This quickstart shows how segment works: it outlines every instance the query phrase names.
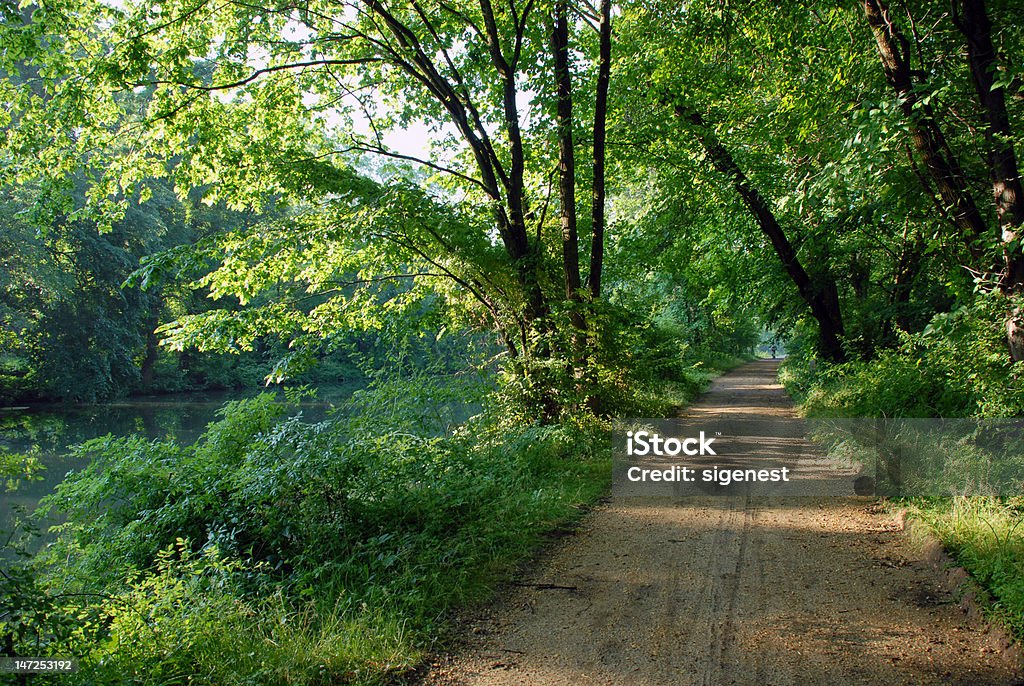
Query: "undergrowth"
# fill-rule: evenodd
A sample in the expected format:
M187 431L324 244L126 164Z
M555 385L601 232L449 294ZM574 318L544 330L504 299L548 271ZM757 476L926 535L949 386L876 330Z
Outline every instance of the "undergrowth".
M1024 639L1024 529L1024 499L1019 497L1007 499L972 497L959 497L950 499L917 499L902 501L913 516L926 524L936 535L951 557L968 571L985 596L987 610L992 618L1007 627L1018 640Z
M81 670L59 678L60 684L379 684L409 671L445 637L453 610L479 602L540 544L545 533L573 518L608 489L610 465L606 437L599 425L509 427L480 417L460 424L441 414L409 411L412 404L446 407L449 389L422 378L396 396L392 387L360 394L346 412L329 421L309 425L268 394L228 404L195 445L108 436L85 443L76 450L90 466L66 479L44 506L66 517L56 540L40 555L7 563L1 591L9 599L0 629L15 654L76 656Z
M584 411L549 425L526 423L509 398L522 391L423 375L398 380L383 376L328 420L310 424L290 405L269 394L227 404L195 444L108 435L77 446L73 455L88 467L70 475L44 500L39 515L63 518L53 541L34 557L12 556L0 578L0 595L11 599L0 613L0 638L12 654L74 656L81 670L59 678L60 684L245 686L249 685L389 684L411 672L450 636L453 615L485 600L540 546L547 533L578 518L611 485L608 422ZM744 361L730 356L674 358L657 350L647 352L636 389L619 393L626 377L600 380L609 391L602 406L627 408L636 416L662 416L695 397L718 371Z

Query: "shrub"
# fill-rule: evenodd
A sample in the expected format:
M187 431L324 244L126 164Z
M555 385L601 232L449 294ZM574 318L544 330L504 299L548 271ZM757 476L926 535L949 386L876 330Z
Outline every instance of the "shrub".
M77 683L106 684L129 683L268 684L376 683L411 667L444 629L450 609L486 598L494 582L530 553L545 531L580 514L579 507L606 491L609 467L604 434L582 426L538 426L516 429L478 417L454 429L444 414L426 414L416 404L435 405L443 390L422 378L403 392L389 381L354 398L351 407L326 422L307 424L267 395L229 404L195 445L108 436L80 446L79 455L93 460L89 467L69 477L47 501L67 517L56 543L37 559L40 585L65 615L72 610L90 618L91 635L78 641L83 667ZM38 627L54 641L59 638L52 627Z
M1003 324L1006 301L997 295L989 295L949 313L938 314L924 331L918 334L901 334L898 348L880 351L874 359L809 369L807 357L792 357L784 367L782 378L809 415L877 417L1012 417L1024 415L1024 363L1012 363L1007 352Z

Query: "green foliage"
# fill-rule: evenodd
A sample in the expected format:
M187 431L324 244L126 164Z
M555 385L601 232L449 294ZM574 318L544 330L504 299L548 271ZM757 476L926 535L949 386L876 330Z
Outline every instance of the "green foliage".
M77 599L63 598L41 580L31 558L28 546L37 533L34 523L23 518L22 508L16 506L11 513L15 516L8 524L10 530L0 530L4 544L0 550L0 645L5 651L11 645L33 645L38 650L44 650L52 645L68 647L73 643L83 644L96 639L96 612L87 608L88 604ZM14 492L25 482L43 478L38 474L43 468L36 454L13 454L0 446L0 478L5 481L5 491ZM81 653L64 650L62 655L77 655Z
M162 683L187 676L196 684L284 684L375 683L410 668L443 628L450 609L487 598L493 582L529 554L545 531L575 516L607 487L608 469L604 434L591 429L555 426L514 429L477 418L457 428L452 414L436 408L480 396L474 385L420 377L404 387L384 378L331 421L308 425L266 394L227 405L194 446L109 436L86 443L78 450L93 460L88 468L67 478L47 503L67 517L56 542L35 562L37 591L53 601L58 612L87 614L90 633L75 635L83 667L72 684ZM69 645L56 620L37 615L32 629L57 646ZM19 634L17 651L30 650Z
M1006 300L996 295L989 295L947 314L936 315L922 333L902 335L899 347L880 352L876 359L808 369L807 356L791 356L783 370L783 381L802 402L808 414L826 416L877 417L1015 417L1024 415L1024 364L1011 362L1006 352L1004 321ZM798 342L792 350L800 351Z
M44 468L39 460L38 453L12 453L0 445L0 481L8 491L15 491L23 481L30 481L42 478L39 474Z
M213 546L198 553L192 552L188 541L180 540L158 554L154 570L130 581L129 590L105 607L108 617L108 635L95 652L85 656L83 672L71 682L103 684L167 683L179 680L207 684L330 684L342 677L347 682L378 683L378 671L400 670L410 666L408 650L402 645L403 631L386 617L379 618L377 637L367 633L374 619L365 611L357 622L331 612L297 611L278 593L262 599L247 599L237 589L235 579L243 570L239 562L225 560Z
M555 420L584 425L594 424L610 417L641 416L662 416L696 396L715 374L733 365L747 347L744 333L728 334L706 322L688 323L671 310L676 301L659 302L649 294L615 294L625 304L589 303L586 331L577 330L567 321L552 339L561 354L539 359L508 360L498 375L498 392L491 398L493 414L504 417L512 426ZM702 334L720 345L695 344ZM660 396L670 386L670 398ZM555 408L552 414L544 415L545 408Z
M123 217L101 234L95 221L69 219L65 214L40 214L40 204L48 201L37 188L3 189L4 208L0 213L0 334L0 402L52 400L90 402L138 391L176 391L198 387L227 388L255 384L267 375L266 362L257 354L225 361L221 356L192 358L158 350L159 339L152 333L162 319L182 312L202 310L205 304L165 275L151 274L146 291L123 284L146 254L174 244L196 240L205 233L218 233L243 220L221 208L193 208L156 180L148 182L149 201L129 201Z
M25 218L26 201L7 191L4 198L6 208L0 217L0 246L4 287L0 296L0 324L4 333L0 338L0 399L37 396L88 399L108 395L129 385L138 374L131 358L141 339L135 326L148 305L138 294L122 295L117 286L131 268L131 253L123 247L128 238L122 231L108 238L97 236L94 227L71 224L57 229L49 235L41 235Z
M348 433L357 435L370 434L385 426L392 432L435 437L451 437L471 415L477 415L483 398L494 388L491 377L472 369L464 369L454 374L442 373L438 370L414 370L400 378L383 371L377 373L368 387L355 391L348 403L339 409L347 416L346 423Z

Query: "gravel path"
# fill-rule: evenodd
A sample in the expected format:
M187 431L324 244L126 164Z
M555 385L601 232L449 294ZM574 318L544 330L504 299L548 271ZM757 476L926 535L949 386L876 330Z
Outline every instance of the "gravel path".
M969 618L902 532L902 527L868 498L707 497L682 499L677 502L603 505L588 516L581 527L484 615L467 622L467 638L461 650L436 660L422 680L426 686L483 685L726 685L963 684L1021 684L1018 664L978 620ZM687 414L795 416L792 404L775 380L776 362L754 362L720 378Z

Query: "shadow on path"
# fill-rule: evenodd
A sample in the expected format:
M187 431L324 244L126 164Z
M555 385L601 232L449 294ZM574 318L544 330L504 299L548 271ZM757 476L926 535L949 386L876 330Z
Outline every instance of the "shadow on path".
M1019 684L1017 667L978 623L967 618L906 539L897 523L869 498L762 498L750 496L690 498L630 505L615 501L592 512L580 529L484 617L476 621L462 650L435 663L423 680L423 684L554 685L770 685ZM778 362L759 360L722 377L686 413L693 417L732 413L751 417L795 416L793 405L775 379Z

